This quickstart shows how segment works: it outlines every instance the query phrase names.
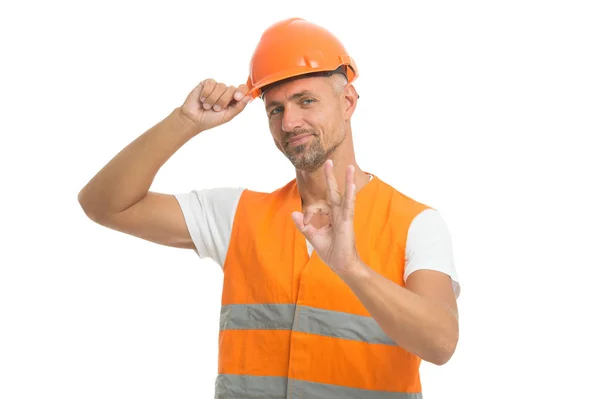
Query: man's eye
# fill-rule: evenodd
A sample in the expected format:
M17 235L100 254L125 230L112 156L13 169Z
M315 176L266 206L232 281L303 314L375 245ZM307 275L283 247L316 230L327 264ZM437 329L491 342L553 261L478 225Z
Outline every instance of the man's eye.
M315 101L314 99L306 99L301 102L305 105L307 105Z
M282 111L282 107L277 107L273 109L270 113L272 115L274 115Z

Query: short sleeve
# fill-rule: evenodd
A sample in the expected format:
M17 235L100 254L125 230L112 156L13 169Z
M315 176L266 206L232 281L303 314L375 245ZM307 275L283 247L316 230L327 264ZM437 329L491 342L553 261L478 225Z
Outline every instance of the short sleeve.
M448 227L441 215L437 210L429 208L418 214L413 220L408 232L406 247L404 280L406 280L410 274L417 270L424 269L434 270L442 272L448 275L452 280L453 287L456 299L460 294L460 286L457 272L455 267L451 237Z
M181 208L189 232L195 246L195 251L200 258L210 258L223 267L229 244L235 214L238 203L244 188L240 187L223 187L199 190L195 190L185 193L175 194Z

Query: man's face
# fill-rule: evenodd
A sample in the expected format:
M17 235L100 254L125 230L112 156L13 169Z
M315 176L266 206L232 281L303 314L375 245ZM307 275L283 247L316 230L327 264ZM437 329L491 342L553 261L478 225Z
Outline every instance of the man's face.
M342 142L345 136L343 109L343 88L336 90L341 81L336 75L332 77L311 77L294 80L280 84L267 90L264 96L265 106L269 122L269 126L276 145L297 169L311 172L320 167Z

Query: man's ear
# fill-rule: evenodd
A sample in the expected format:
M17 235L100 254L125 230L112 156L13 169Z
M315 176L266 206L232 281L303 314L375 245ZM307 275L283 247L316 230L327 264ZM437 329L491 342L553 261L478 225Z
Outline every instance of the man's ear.
M348 119L351 117L356 107L359 96L355 88L352 84L347 84L344 89L343 96L344 96L343 100L344 110L343 108L344 116Z

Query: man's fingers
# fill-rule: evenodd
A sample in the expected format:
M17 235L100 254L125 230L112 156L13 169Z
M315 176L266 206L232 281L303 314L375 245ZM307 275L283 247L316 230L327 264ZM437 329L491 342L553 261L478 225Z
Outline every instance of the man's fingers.
M233 97L235 101L242 101L246 96L249 90L247 86L248 85L243 84L239 85ZM248 94L248 99L250 99L250 97Z
M293 212L292 214L292 218L297 228L304 234L310 226L314 228L312 225L306 224L304 222L304 217L303 213L299 212Z
M213 109L218 112L224 109L229 107L233 102L234 95L238 89L234 86L229 86L226 90L221 96L215 103L213 106Z
M309 211L311 212L305 212L304 215L303 221L304 225L310 224L310 222L315 212L313 211Z
M304 215L300 212L292 212L292 218L297 228L305 237L311 244L315 244L311 240L314 238L318 231L317 228L310 224L304 224L303 221Z
M251 100L250 96L246 96L240 101L232 100L227 108L228 114L228 118L232 118L237 115L248 105Z
M200 103L204 103L209 95L212 93L217 83L214 79L208 79L204 80L200 85L202 89L199 95L199 99Z
M315 203L307 206L306 207L304 211L306 212L304 213L322 213L327 215L330 213L331 209L331 205L325 201L324 200L320 200Z
M240 113L245 107L248 104L252 101L252 97L246 94L249 90L245 83L235 88L232 86L230 87L230 91L223 95L222 100L226 97L229 101L225 104L224 108L230 112L229 116L233 117ZM223 104L227 101L223 100Z
M341 197L335 177L333 165L333 160L327 160L324 166L324 170L326 178L326 182L328 187L328 198L331 204L332 205L337 206L341 205Z
M200 98L200 94L202 91L204 87L202 82L200 82L188 95L185 101L185 103L194 104L200 106L201 106Z
M309 224L315 214L321 214L329 216L331 212L331 205L324 200L320 200L313 204L307 206L304 210L304 224Z
M213 90L210 92L203 102L203 107L206 111L214 107L216 112L222 110L221 106L213 107L217 104L217 101L227 92L228 88L224 83L215 83Z
M334 190L335 191L339 190L338 189L337 184L334 173L333 166L333 161L331 160L327 160L324 166L324 169L327 183L329 188Z
M354 218L355 196L356 185L355 182L355 171L354 166L350 165L347 169L346 174L346 184L344 196L344 214L346 218Z
M223 83L216 82L214 79L210 78L199 83L188 96L186 101L189 103L193 102L203 109L208 110L212 109L217 112L233 107L234 114L241 112L247 103L252 100L251 96L247 94L249 90L247 85L243 84L238 86L227 86Z

